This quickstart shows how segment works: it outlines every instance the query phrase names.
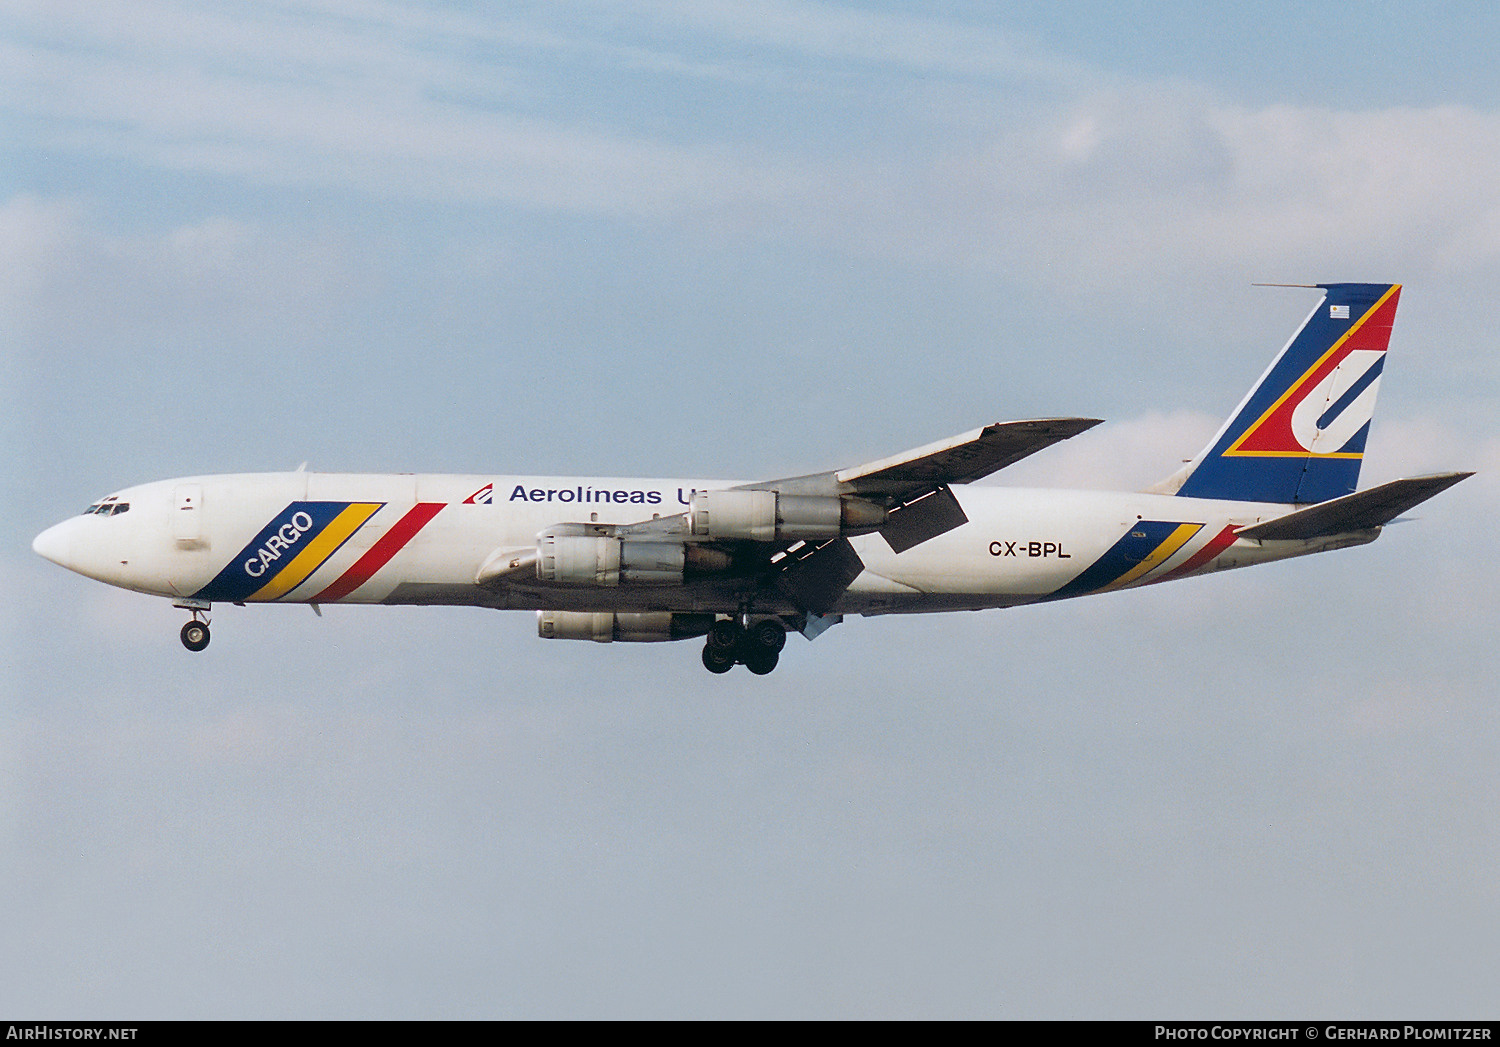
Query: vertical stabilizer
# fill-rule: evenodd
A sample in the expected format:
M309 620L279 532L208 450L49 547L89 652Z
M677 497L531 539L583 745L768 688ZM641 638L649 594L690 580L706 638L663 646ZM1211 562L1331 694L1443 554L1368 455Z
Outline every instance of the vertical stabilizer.
M1281 503L1315 503L1350 494L1355 490L1400 291L1397 284L1338 283L1318 285L1326 294L1206 449L1190 464L1187 477L1177 492L1179 496Z

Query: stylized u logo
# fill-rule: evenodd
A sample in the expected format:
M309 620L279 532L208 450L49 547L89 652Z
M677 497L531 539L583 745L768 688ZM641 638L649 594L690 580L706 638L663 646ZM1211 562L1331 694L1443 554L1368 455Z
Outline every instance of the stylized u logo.
M1355 348L1349 352L1336 368L1305 393L1291 414L1290 428L1294 437L1303 448L1315 454L1337 453L1371 420L1376 399L1384 352Z

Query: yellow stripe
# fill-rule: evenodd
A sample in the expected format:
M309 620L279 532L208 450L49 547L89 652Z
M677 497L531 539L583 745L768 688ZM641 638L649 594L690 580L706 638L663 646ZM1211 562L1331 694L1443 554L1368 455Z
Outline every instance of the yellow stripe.
M1243 452L1238 448L1290 397L1355 333L1362 327L1365 323L1402 285L1396 284L1391 287L1346 333L1291 385L1255 423L1248 427L1234 443L1223 452L1222 456L1304 457L1302 453L1274 452ZM1313 457L1340 457L1340 455L1330 454Z
M1233 454L1239 457L1298 458L1335 459L1362 459L1362 452L1329 452L1323 453L1307 451L1290 452L1278 451L1225 451L1226 455Z
M342 544L380 508L382 503L353 503L330 522L328 526L262 588L247 598L251 601L274 600L296 588L324 563Z
M1185 523L1178 526L1149 556L1134 568L1106 587L1102 591L1114 589L1128 585L1140 579L1166 561L1193 537L1204 526L1201 524Z

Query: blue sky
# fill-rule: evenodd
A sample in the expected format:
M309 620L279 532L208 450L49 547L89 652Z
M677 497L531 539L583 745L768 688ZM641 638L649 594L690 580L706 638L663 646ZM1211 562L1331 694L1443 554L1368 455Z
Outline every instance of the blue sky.
M1496 577L1482 523L1500 509L1495 280L1500 273L1500 114L1492 5L1300 4L1242 5L550 4L31 2L0 1L0 316L4 505L4 913L0 1006L48 1016L1471 1017L1491 1013L1497 953ZM1078 414L1109 423L999 476L995 482L1140 488L1195 452L1311 306L1308 293L1252 283L1392 279L1406 284L1364 481L1460 467L1481 471L1370 547L1163 588L1008 613L853 621L789 652L774 676L708 678L690 645L541 645L529 616L458 610L224 609L203 659L179 649L179 611L67 575L29 553L33 534L114 488L171 475L285 468L773 477L867 461L996 419Z

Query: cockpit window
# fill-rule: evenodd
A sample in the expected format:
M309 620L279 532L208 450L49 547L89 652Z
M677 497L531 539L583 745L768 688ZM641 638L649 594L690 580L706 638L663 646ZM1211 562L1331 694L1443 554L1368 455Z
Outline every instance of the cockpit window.
M121 502L112 496L94 504L84 510L84 515L97 515L112 516L129 511L130 506L129 502Z

